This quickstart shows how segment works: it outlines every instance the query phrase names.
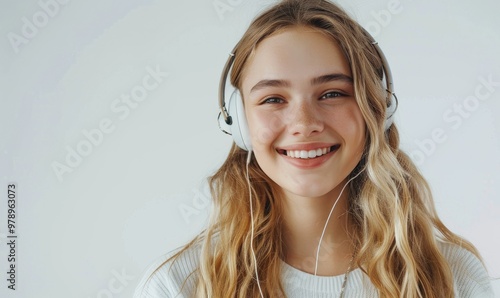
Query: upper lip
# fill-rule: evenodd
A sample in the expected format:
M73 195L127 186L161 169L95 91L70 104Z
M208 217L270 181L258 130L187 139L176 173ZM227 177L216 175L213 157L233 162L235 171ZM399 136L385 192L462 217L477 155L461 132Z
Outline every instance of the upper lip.
M315 142L316 143L311 143L295 144L282 147L277 147L277 150L283 150L287 151L292 150L306 150L304 151L315 150L330 147L331 147L338 144L334 143L331 143Z

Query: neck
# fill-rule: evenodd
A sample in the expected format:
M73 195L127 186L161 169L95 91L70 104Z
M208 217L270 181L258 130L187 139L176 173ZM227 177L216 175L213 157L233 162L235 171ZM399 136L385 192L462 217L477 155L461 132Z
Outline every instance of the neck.
M323 196L313 198L303 197L288 193L284 194L283 229L285 261L292 266L302 271L313 274L315 270L317 251L321 236L330 212L338 197L338 201L328 222L320 247L317 275L330 276L344 274L349 266L354 249L353 244L348 235L349 227L348 212L347 214L349 190L345 189L339 199L340 191L347 181L343 181L336 189Z

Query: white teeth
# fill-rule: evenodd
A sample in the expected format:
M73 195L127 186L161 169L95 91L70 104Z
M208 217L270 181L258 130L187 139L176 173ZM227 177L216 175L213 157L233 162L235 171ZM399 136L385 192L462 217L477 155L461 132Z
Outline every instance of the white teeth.
M286 151L286 155L293 158L299 158L306 159L318 157L330 152L330 147L324 147L326 148L321 148L313 150L305 151L307 150L288 150Z

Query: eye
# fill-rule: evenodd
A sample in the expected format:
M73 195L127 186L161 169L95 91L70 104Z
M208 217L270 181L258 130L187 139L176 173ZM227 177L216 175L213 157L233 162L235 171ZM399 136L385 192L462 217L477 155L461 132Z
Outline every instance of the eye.
M271 98L267 98L261 102L264 104L267 103L274 104L283 103L284 101L283 99L275 97L269 97Z
M335 98L337 97L346 96L346 94L336 91L330 91L326 93L321 96L320 99Z

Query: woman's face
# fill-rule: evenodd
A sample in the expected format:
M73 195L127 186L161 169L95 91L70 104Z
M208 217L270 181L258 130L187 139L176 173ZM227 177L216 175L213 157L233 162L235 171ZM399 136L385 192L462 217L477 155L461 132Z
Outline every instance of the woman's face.
M294 27L267 38L260 43L246 64L241 87L255 157L263 171L287 193L305 197L317 197L329 194L342 182L358 163L362 155L365 142L365 123L355 99L351 71L348 63L336 42L313 29L301 27Z

